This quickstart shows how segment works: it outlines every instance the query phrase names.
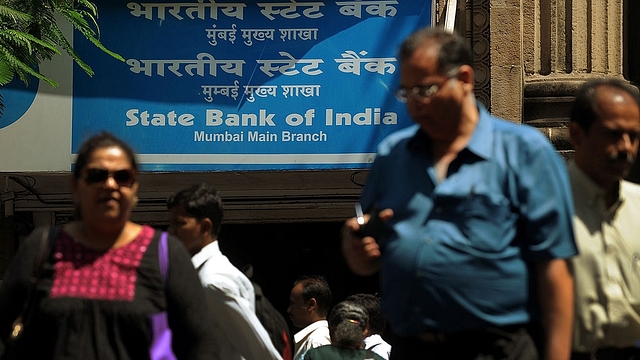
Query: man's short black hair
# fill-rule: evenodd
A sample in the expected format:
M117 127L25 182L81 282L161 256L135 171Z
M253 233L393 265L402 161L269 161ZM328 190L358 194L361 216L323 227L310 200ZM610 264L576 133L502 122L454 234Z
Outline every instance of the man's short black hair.
M587 133L591 126L598 116L595 97L597 88L604 86L618 89L628 93L635 101L640 108L640 101L638 95L638 88L628 83L624 80L619 78L597 78L585 82L576 93L576 97L572 106L570 121L575 122Z
M208 218L213 222L212 230L212 234L217 237L219 233L221 224L223 217L223 207L221 198L217 190L205 183L195 184L172 195L167 200L167 208L171 209L177 206L183 206L186 212L199 220Z
M373 294L357 293L346 297L345 301L353 302L363 307L368 312L369 323L368 323L371 333L381 335L384 333L386 326L386 320L380 310L380 301L379 297Z
M311 298L315 298L318 305L318 309L321 316L326 317L332 305L332 293L328 283L322 275L305 275L298 278L294 283L294 287L298 284L302 284L302 296L305 301L309 301Z
M427 42L432 42L440 46L438 57L438 69L441 74L446 74L458 68L463 65L473 66L473 54L471 49L466 40L462 37L455 33L448 32L439 27L425 27L413 33L405 39L401 45L398 55L399 60L401 63L405 61L410 57Z

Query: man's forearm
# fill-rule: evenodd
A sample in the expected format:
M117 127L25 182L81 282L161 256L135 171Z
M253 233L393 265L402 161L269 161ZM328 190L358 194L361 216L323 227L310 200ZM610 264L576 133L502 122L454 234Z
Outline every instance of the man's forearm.
M536 264L538 279L539 294L545 333L545 348L544 359L549 360L566 360L570 358L572 333L574 312L574 295L573 278L569 271L566 260L562 259L556 259Z

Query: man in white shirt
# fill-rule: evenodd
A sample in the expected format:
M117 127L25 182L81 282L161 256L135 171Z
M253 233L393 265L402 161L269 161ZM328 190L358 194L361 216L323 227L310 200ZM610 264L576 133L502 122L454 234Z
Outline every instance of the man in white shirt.
M170 224L168 232L180 238L192 255L192 263L197 270L203 286L210 290L214 315L216 331L221 350L220 358L231 360L263 360L267 359L282 360L265 329L255 314L255 295L252 283L240 270L235 267L221 251L217 240L223 216L223 209L221 199L217 191L206 184L198 184L185 189L171 196L167 201L170 217Z
M589 81L578 91L573 107L569 127L572 142L575 149L575 156L568 166L575 207L574 226L579 255L571 259L571 267L575 280L575 313L572 360L592 360L615 359L640 360L640 237L640 223L638 219L640 212L640 186L623 179L629 171L636 157L639 144L640 120L640 106L637 89L620 79L606 78Z
M303 276L295 281L290 296L290 304L287 311L294 326L302 329L294 335L295 349L293 360L300 360L308 349L331 344L328 324L326 318L332 304L332 294L329 286L325 279L321 276Z

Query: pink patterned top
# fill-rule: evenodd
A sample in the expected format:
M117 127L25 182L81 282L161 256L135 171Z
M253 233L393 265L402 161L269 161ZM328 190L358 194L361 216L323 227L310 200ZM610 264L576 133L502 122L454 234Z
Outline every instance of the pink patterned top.
M57 242L54 253L55 265L55 275L50 295L52 298L59 297L71 297L91 299L132 301L135 294L135 287L137 276L137 270L154 234L153 228L144 226L139 236L127 245L116 249L110 249L105 252L96 252L72 240L66 232L62 232Z

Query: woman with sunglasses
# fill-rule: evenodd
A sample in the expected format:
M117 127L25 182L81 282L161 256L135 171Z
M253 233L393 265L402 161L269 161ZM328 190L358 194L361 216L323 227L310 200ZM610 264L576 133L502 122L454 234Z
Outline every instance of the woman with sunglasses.
M186 249L176 237L168 236L168 275L162 277L159 262L159 230L130 221L130 215L137 201L137 165L133 151L127 144L110 134L103 132L87 140L79 150L71 183L71 187L76 208L77 220L64 225L51 241L49 248L39 246L48 232L44 227L34 230L21 246L0 287L0 349L15 329L14 321L20 314L26 302L30 304L23 314L33 314L23 321L24 329L16 343L20 359L153 359L152 349L158 330L154 331L152 318L166 312L172 336L164 350L172 351L178 359L215 359L215 341L210 325L212 316L203 299L205 295ZM43 248L47 251L41 266L36 265ZM36 284L32 292L31 277L38 272Z

